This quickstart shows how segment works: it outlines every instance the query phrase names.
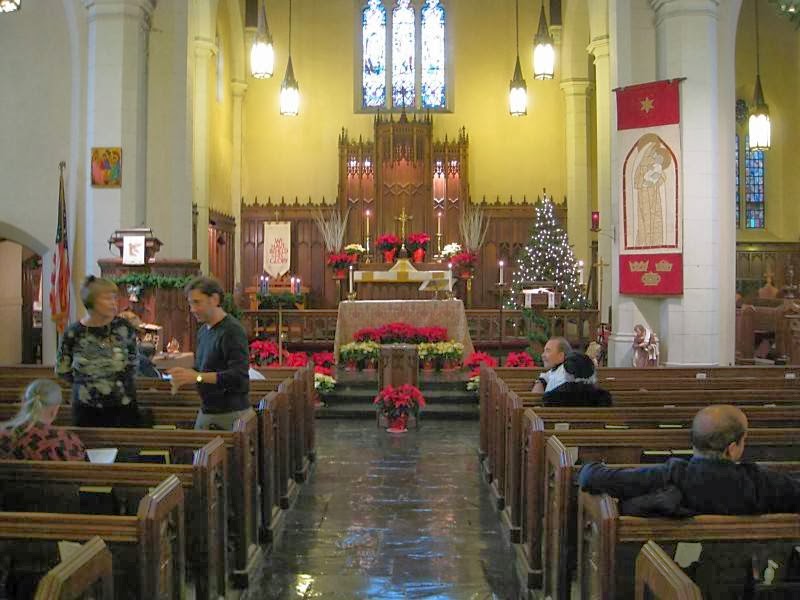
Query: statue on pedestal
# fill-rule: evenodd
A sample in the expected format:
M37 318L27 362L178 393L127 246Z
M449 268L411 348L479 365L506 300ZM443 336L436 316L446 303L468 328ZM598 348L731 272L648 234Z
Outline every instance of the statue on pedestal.
M773 274L768 272L765 276L765 285L758 290L758 297L761 299L773 299L777 297L779 292L778 288L775 287L773 283Z
M653 331L638 323L634 328L633 353L633 367L638 368L657 367L659 362L659 340Z

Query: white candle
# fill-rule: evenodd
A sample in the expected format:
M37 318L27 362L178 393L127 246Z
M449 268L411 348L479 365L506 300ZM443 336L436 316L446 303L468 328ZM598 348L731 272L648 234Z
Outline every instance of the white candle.
M295 281L296 285L296 294L300 294L301 292L301 280L298 276Z
M504 261L500 260L499 263L499 284L502 285L504 284Z
M368 208L365 212L366 224L366 237L369 238L370 234L370 211Z
M579 285L583 285L584 281L584 263L583 259L578 261L579 273Z
M352 294L353 292L353 276L354 278L353 271L353 265L349 265L349 293Z
M437 211L437 234L441 235L441 220L442 214L440 210L438 213Z

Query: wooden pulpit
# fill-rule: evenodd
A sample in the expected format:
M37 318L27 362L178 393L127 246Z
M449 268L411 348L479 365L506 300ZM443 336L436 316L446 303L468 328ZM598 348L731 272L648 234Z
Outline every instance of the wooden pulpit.
M379 390L391 384L395 387L405 384L410 384L419 388L419 359L416 345L408 344L381 345L379 359Z

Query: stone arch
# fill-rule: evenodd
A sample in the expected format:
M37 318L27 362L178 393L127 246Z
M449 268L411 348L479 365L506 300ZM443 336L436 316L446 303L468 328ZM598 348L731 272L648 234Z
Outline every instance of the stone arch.
M38 238L19 228L6 222L0 221L0 237L19 244L31 250L41 256L44 256L49 250L48 245L40 241Z

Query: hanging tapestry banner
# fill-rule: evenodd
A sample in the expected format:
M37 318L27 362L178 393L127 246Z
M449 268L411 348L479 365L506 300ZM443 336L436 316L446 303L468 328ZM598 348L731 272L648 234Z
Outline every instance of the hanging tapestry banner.
M264 253L263 258L264 270L271 278L276 279L288 272L291 268L290 259L291 254L290 250L291 246L291 222L264 222Z
M618 174L621 180L622 198L619 204L620 242L620 293L635 295L679 295L683 293L681 176L682 172L679 80L669 80L636 85L616 90L619 158Z

